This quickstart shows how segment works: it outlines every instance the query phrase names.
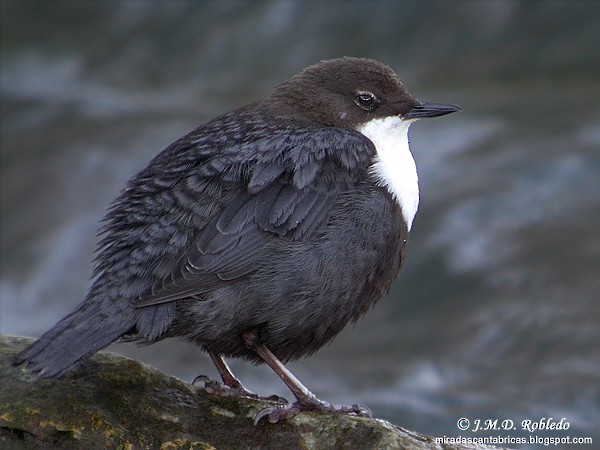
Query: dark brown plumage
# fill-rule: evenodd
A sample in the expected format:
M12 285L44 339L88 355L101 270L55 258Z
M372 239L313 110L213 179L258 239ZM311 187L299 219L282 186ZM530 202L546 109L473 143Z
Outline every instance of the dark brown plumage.
M109 210L101 230L102 237L95 261L94 282L86 298L74 311L18 356L16 363L24 363L43 376L59 376L100 349L120 339L150 342L173 336L193 342L210 352L229 387L242 388L229 379L221 357L241 357L257 362L267 359L263 347L285 362L314 352L366 312L389 289L401 266L409 228L397 201L370 170L378 152L373 142L356 129L370 120L392 116L408 120L456 111L456 107L432 111L411 96L390 68L373 60L343 58L311 66L278 87L270 98L218 117L171 144L131 180Z

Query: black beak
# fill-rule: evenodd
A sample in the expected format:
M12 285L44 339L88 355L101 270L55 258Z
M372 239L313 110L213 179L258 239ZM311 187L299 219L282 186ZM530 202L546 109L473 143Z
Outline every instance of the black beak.
M418 101L418 104L411 109L406 115L408 118L413 119L430 118L437 117L452 113L462 109L458 106L450 104L440 104Z

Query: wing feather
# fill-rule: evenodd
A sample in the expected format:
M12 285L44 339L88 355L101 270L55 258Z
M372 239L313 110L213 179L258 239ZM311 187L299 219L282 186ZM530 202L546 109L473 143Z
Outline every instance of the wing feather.
M207 292L242 282L268 258L269 242L276 238L302 240L311 239L326 222L339 193L351 188L358 179L366 173L375 151L372 143L357 132L334 128L322 128L283 133L238 147L228 147L219 155L212 156L209 164L192 167L189 176L197 177L200 183L208 186L221 182L220 191L228 193L230 200L220 208L216 209L206 224L199 230L185 253L175 261L169 276L155 280L150 289L136 300L135 307L139 308L199 296ZM193 209L202 208L203 199L200 194ZM248 156L247 160L240 162L241 155ZM213 204L205 204L203 208L214 208Z

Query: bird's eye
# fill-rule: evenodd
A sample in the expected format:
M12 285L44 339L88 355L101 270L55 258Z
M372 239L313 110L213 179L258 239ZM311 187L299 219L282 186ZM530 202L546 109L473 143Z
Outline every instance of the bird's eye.
M358 106L365 110L370 111L374 109L377 105L377 100L374 94L367 92L358 92L356 95L355 102Z

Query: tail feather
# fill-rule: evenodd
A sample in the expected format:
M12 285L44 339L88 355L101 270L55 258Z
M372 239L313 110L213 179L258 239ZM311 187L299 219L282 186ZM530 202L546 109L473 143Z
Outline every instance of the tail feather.
M13 362L14 365L25 364L33 371L44 377L51 378L61 376L78 362L89 358L96 352L109 345L128 332L135 326L134 311L115 311L115 304L106 300L94 300L89 298L18 355Z

